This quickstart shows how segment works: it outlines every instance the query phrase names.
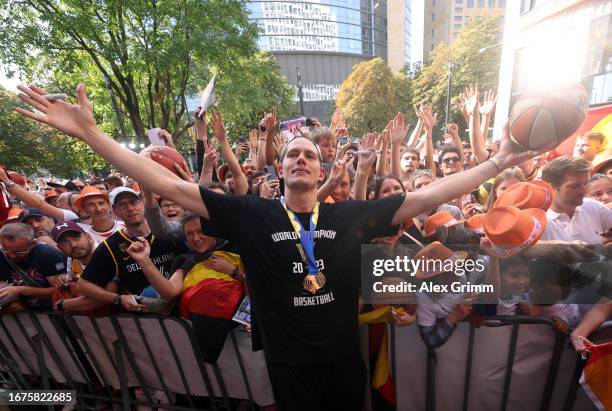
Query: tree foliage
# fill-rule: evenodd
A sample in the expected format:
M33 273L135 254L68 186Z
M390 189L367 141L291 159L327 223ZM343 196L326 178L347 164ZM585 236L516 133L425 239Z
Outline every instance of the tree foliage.
M362 135L374 129L381 131L398 111L409 113L413 111L410 105L411 96L410 83L405 74L401 73L395 76L387 64L380 57L357 64L347 79L342 83L336 99L336 107L340 108L350 128L352 134Z
M495 17L478 17L471 20L469 24L465 25L455 41L448 46L440 44L434 50L431 55L431 63L422 66L412 83L414 103L422 102L432 104L440 119L444 118L446 110L448 74L448 63L452 60L453 86L452 97L456 98L469 84L479 83L482 90L496 87L498 82L499 63L501 47L492 47L479 54L480 49L499 43L499 33L501 29ZM451 106L451 120L465 126L461 113Z
M108 165L84 143L67 137L44 125L31 121L15 112L15 107L25 107L15 94L0 88L0 164L6 165L9 169L28 174L35 173L45 170L57 176L67 177L93 170L100 170Z
M144 139L147 128L161 127L171 131L177 143L189 126L186 116L186 96L196 95L216 73L218 80L217 95L220 107L228 111L229 124L237 130L251 126L256 113L277 104L281 112L289 110L293 92L282 76L274 59L262 53L256 53L256 26L249 21L244 0L95 0L91 2L76 0L0 0L0 57L4 62L16 65L28 78L46 85L54 91L70 94L79 82L87 83L97 119L105 131L117 139L121 133L112 107L108 87L113 91L126 124L128 138Z

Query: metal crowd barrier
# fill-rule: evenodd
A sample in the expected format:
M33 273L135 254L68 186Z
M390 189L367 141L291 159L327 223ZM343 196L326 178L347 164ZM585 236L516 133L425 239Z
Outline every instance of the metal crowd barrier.
M428 349L421 340L418 329L414 326L398 328L390 326L389 350L391 357L391 371L395 389L397 410L457 411L476 410L515 410L519 411L540 410L586 411L597 409L578 384L585 363L570 345L569 338L553 329L551 318L516 316L497 316L486 320L480 327L476 328L468 322L461 322L447 343L435 350ZM591 336L593 342L612 342L612 323L607 323Z
M101 318L30 312L0 317L0 382L18 389L31 389L33 382L43 388L77 390L80 408L86 408L86 400L120 404L122 409L127 410L136 405L155 406L170 409L208 408L215 410L236 408L236 400L248 401L251 410L274 402L262 351L252 352L250 339L245 333L234 330L230 334L216 364L205 364L188 322L180 318L143 315L122 314ZM138 397L134 389L142 392Z
M28 312L0 317L0 383L16 389L69 389L77 391L79 409L91 408L93 402L115 403L125 410L141 405L177 410L200 408L223 410L246 406L253 409L274 403L263 352L252 352L250 339L244 332L232 331L216 364L212 365L204 363L188 322L180 318L145 315L119 314L104 318ZM395 390L397 410L457 411L472 410L592 410L596 409L578 384L584 363L569 346L566 336L554 331L549 318L502 316L488 318L479 329L466 322L460 323L448 342L437 350L428 350L421 339L416 325L399 328L389 326L389 359ZM591 337L595 342L612 341L612 324L607 324ZM366 410L372 410L370 390L365 390ZM362 346L367 342L367 325L361 328Z

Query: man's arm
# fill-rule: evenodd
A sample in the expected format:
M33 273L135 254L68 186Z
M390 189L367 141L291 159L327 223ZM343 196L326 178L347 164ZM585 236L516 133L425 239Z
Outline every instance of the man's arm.
M16 183L12 187L6 186L6 190L12 195L24 203L29 207L33 208L37 208L47 215L58 220L64 220L64 210L60 208L53 206L46 202L40 197L26 190ZM10 180L4 169L0 168L0 181L3 182Z
M465 107L469 115L468 127L470 143L473 153L480 164L487 159L489 155L484 146L484 139L481 132L480 117L479 86L478 84L474 85L470 85L470 87L466 89L466 100Z
M524 149L511 141L509 137L508 125L506 124L503 131L504 135L498 152L495 157L471 169L439 179L417 191L406 193L404 201L392 219L392 225L400 224L406 220L469 192L482 183L495 176L504 169L513 166L552 148L551 146L545 148L538 151Z
M200 196L198 184L178 180L173 173L149 159L122 147L119 143L99 130L94 120L91 105L86 95L85 85L81 84L77 89L78 104L74 105L60 100L50 101L42 96L48 93L40 87L19 85L20 99L35 108L39 112L32 112L22 108L16 109L19 113L39 122L47 124L67 134L83 141L106 160L147 188L204 217L209 218L208 211Z

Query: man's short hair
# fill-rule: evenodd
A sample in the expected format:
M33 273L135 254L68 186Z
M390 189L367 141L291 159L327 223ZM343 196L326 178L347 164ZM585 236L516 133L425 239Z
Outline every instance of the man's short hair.
M462 155L460 150L457 148L453 146L447 146L440 151L438 158L438 162L442 164L442 160L447 153L456 153L459 157L461 160Z
M181 227L185 228L184 227L184 225L188 222L194 219L200 219L200 216L197 214L191 211L185 211L182 216L181 221Z
M414 148L407 148L402 151L402 156L406 153L411 153L415 154L420 160L420 152Z
M288 150L288 147L290 143L299 138L304 138L311 142L314 145L317 156L321 164L323 163L322 155L319 148L315 142L310 138L308 133L308 135L306 136L298 136L288 141L283 148L280 158L280 164L282 165L284 159Z
M604 143L605 138L604 134L599 132L593 131L591 131L580 137L588 140L592 140L596 141L600 144Z
M308 132L306 136L316 144L319 144L324 141L328 140L332 140L335 145L336 138L332 130L328 127L317 127L312 130Z
M105 182L107 187L110 185L114 186L115 187L119 187L123 186L123 182L119 177L115 176L110 176L106 178Z
M0 230L0 238L6 238L10 240L14 240L18 238L23 238L28 240L33 241L35 237L34 231L32 227L26 224L20 223L10 223L3 226Z
M465 149L471 149L471 144L467 142L462 142L462 148Z
M583 158L570 156L562 156L556 158L544 166L542 170L542 179L557 188L559 188L563 182L566 174L571 174L586 173L591 171L591 164Z
M89 179L88 185L93 186L100 184L103 184L107 189L108 187L104 180L100 178L96 177L95 177L90 180Z

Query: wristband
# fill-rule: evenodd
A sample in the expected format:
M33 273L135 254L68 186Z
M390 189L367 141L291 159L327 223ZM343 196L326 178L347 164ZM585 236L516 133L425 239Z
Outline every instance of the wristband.
M120 305L121 303L121 296L120 294L116 294L114 298L113 303L115 305Z
M494 157L490 157L487 161L491 162L496 168L498 172L498 173L502 171L503 171L503 169L496 158Z

